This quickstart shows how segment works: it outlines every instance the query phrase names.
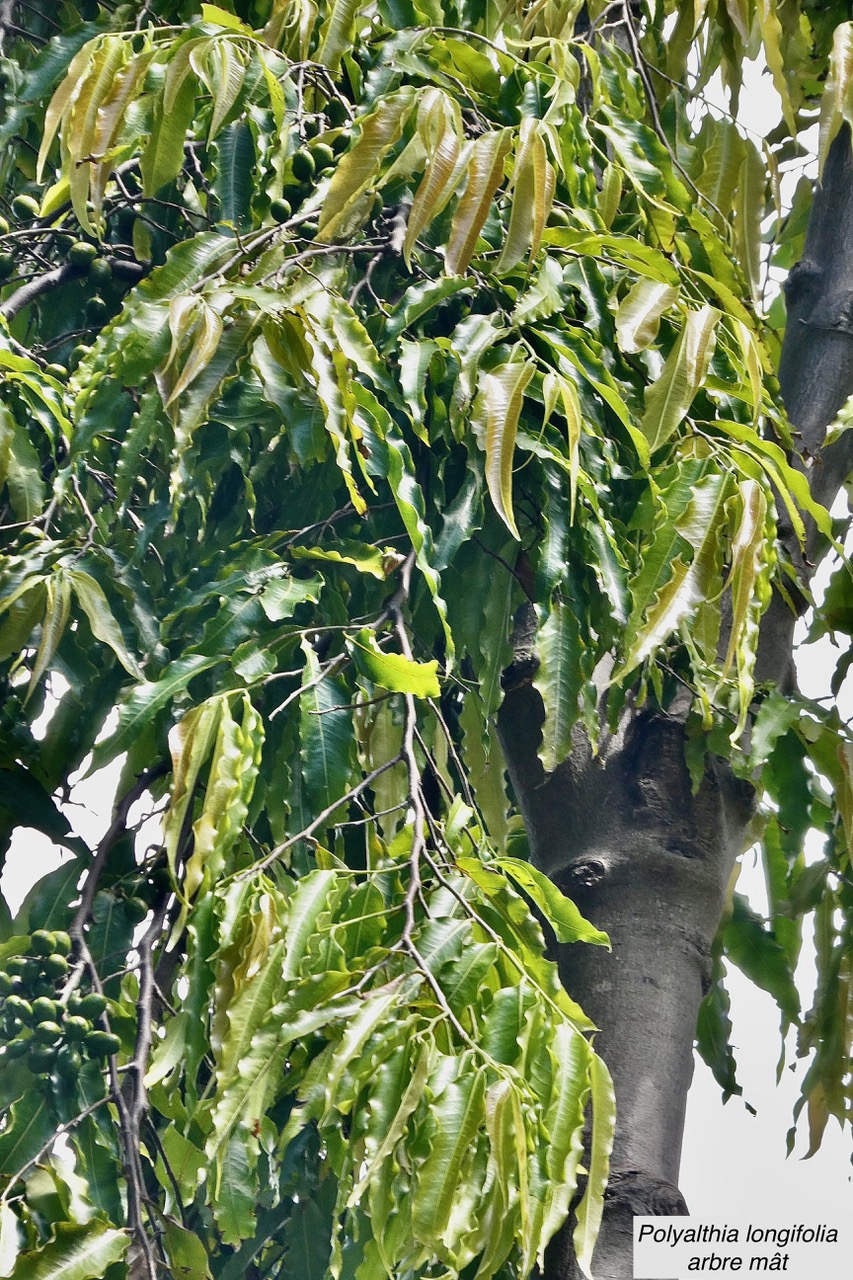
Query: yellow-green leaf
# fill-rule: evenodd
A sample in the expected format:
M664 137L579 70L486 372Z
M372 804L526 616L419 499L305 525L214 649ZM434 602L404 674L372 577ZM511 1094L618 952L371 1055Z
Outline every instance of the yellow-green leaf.
M640 425L648 441L652 453L668 441L681 423L702 383L713 352L714 331L721 313L712 307L705 306L698 310L689 312L681 333L667 360L660 378L647 389L645 395L645 412Z
M734 237L739 264L748 282L753 301L758 305L761 301L761 224L765 209L767 178L766 169L760 153L752 140L746 140L744 158L741 165L738 186L734 203Z
M443 209L455 190L461 175L461 160L464 162L461 118L458 106L439 90L432 88L425 93L419 106L418 129L427 156L425 172L417 191L409 214L403 246L403 254L406 265L410 265L411 250L423 230Z
M481 376L472 416L472 423L486 455L486 482L495 508L514 537L518 540L519 534L513 513L512 494L512 470L516 434L525 389L533 375L533 366L525 361L509 363Z
M615 1129L616 1114L613 1084L608 1070L601 1058L594 1054L590 1063L589 1072L592 1109L592 1118L587 1185L583 1198L576 1212L576 1227L573 1239L576 1260L584 1275L592 1280L593 1273L591 1269L593 1251L603 1216L604 1196Z
M45 580L46 596L45 612L42 622L41 638L36 654L25 701L29 699L48 668L64 633L70 613L71 585L65 572L61 568Z
M527 117L521 121L512 184L512 204L507 235L495 271L500 274L509 271L528 255L531 261L538 250L552 201L556 176L548 159L542 133L543 126L539 120Z
M657 337L661 317L678 299L678 288L643 277L639 279L629 291L618 307L615 318L618 347L626 354L639 352L649 346Z
M372 631L365 628L347 639L347 647L358 670L373 682L393 692L410 694L420 698L438 697L440 693L437 671L438 664L436 660L425 663L416 662L402 655L381 650Z
M550 878L529 862L516 858L503 857L495 859L495 864L515 880L540 909L552 927L558 940L565 943L581 941L610 948L609 936L586 920L573 902L563 894Z
M383 99L372 113L359 121L359 138L353 147L343 156L332 177L321 212L317 238L320 242L332 240L359 198L377 179L382 161L390 149L400 138L415 101L415 90L408 86Z
M853 103L850 98L853 87L853 22L844 22L835 29L827 76L821 101L818 154L818 177L822 176L829 149L845 120L853 125Z
M467 269L475 250L477 240L488 215L495 194L503 178L505 159L511 145L511 133L508 128L484 134L474 142L467 167L468 179L464 192L455 210L445 253L445 268L450 275L463 274Z
M71 61L65 76L51 99L46 112L36 170L36 181L42 183L44 167L50 148L63 119L81 92L94 56L96 45L91 41L83 46Z

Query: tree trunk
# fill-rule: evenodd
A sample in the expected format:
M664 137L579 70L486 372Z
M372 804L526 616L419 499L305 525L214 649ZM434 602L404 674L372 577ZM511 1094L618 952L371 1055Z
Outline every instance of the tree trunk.
M632 1275L632 1216L687 1212L677 1182L697 1012L708 979L710 954L733 865L742 848L753 800L751 788L734 778L724 761L707 757L704 781L694 797L685 763L683 727L677 715L631 712L615 736L603 739L597 758L579 733L570 757L547 778L537 756L543 713L540 697L529 682L508 690L500 720L501 738L513 787L526 824L534 860L612 940L613 952L572 943L558 947L561 973L568 989L600 1028L595 1041L613 1076L617 1106L617 1130L603 1228L593 1264L596 1280L628 1280ZM853 158L847 125L832 146L811 217L804 255L785 286L790 314L779 374L786 406L802 440L803 464L815 497L828 505L852 466L848 437L822 453L826 428L853 390ZM759 677L791 688L793 613L778 597L765 618L759 657ZM574 1280L576 1272L568 1229L553 1242L544 1280ZM813 555L818 536L812 532L806 553Z

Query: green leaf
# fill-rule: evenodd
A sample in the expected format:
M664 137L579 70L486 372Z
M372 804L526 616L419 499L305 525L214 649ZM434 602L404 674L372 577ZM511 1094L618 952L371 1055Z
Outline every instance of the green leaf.
M767 182L767 174L765 164L755 144L748 138L745 144L746 149L740 172L735 202L734 235L739 264L749 284L752 299L756 306L761 306L761 280L762 266L761 225L765 210L765 194Z
M535 648L539 661L533 683L541 695L545 711L539 755L546 773L552 773L569 755L572 745L572 729L579 715L579 695L585 680L583 657L586 646L581 635L577 613L570 603L556 597L537 628Z
M303 678L304 692L300 699L300 750L303 780L309 805L313 812L320 812L345 794L351 771L352 721L349 693L341 683L330 676L321 676L319 660L306 639L302 646L306 659Z
M284 954L281 975L285 980L296 978L299 974L301 966L320 915L328 909L330 895L338 886L337 872L328 870L315 870L301 878L289 906L288 920L284 940Z
M713 350L714 331L721 313L712 307L705 306L698 310L688 312L683 328L666 362L661 376L647 388L645 395L645 412L640 425L653 453L670 439L687 413L704 379Z
M208 144L216 137L238 98L246 77L246 65L240 48L235 42L226 38L211 42L205 64L214 99L207 139Z
M54 1237L42 1248L20 1255L11 1280L93 1280L104 1275L108 1266L123 1259L129 1244L129 1235L124 1231L110 1228L106 1223L95 1221L86 1225L60 1222L56 1224Z
M193 827L193 850L186 863L182 888L185 901L190 902L205 880L216 879L222 872L227 856L242 834L260 763L264 734L263 722L245 692L233 700L241 706L242 714L239 725L227 697L222 706L202 810Z
M722 932L724 953L749 979L772 996L789 1022L797 1022L800 1009L799 996L783 949L741 895L735 894L733 911Z
M188 60L173 60L168 68L163 99L156 107L148 141L140 160L144 194L151 197L179 174L183 166L185 139L193 117L198 83Z
M90 853L84 842L73 834L71 824L32 772L15 763L0 768L0 810L5 810L14 826L28 827L42 832L58 844L86 857Z
M186 1229L170 1217L164 1217L164 1245L170 1267L175 1280L209 1280L210 1274L207 1251L200 1238L193 1232Z
M484 1106L486 1075L484 1068L472 1073L470 1069L459 1078L450 1080L439 1097L434 1099L431 1111L434 1128L429 1154L417 1170L412 1205L412 1222L416 1237L428 1245L440 1237L446 1228L455 1198L459 1192L459 1177L463 1160L485 1120Z
M31 1088L25 1095L13 1103L5 1118L5 1127L0 1136L0 1167L9 1178L16 1179L19 1170L38 1154L48 1140L55 1127L55 1116L50 1100L37 1090ZM17 1265L22 1266L22 1258Z
M31 677L26 696L26 701L30 698L50 666L66 628L70 612L71 584L65 571L59 569L45 581L46 595L45 611L41 627L41 636L34 660Z
M387 652L380 649L373 631L364 628L353 636L347 637L347 647L358 670L371 681L393 692L409 694L419 698L440 697L440 687L437 675L438 664L436 660L425 663L416 662L400 654Z
M483 374L479 380L477 397L472 416L472 425L486 456L485 472L488 490L496 510L514 538L521 539L513 514L512 491L512 473L516 433L523 402L524 392L533 375L534 368L529 362L522 360L506 364L496 370Z
M117 729L107 739L96 746L90 773L95 771L117 755L129 748L142 730L172 699L175 695L185 689L194 676L218 664L223 658L193 654L172 662L157 681L146 681L131 690L119 709L119 721Z
M729 492L728 477L718 474L694 477L691 484L690 472L686 468L664 496L666 516L650 548L645 551L642 570L631 586L634 605L625 640L626 656L618 678L622 678L637 666L671 635L674 630L706 600L708 585L719 570L722 555L723 511Z
M65 573L81 607L85 613L94 636L113 651L121 664L130 675L137 679L143 678L139 665L126 647L122 633L110 608L103 590L97 581L88 574L80 570L70 569Z
M590 1060L589 1073L592 1108L592 1128L589 1145L587 1186L576 1212L576 1226L573 1239L576 1260L583 1274L592 1280L592 1255L603 1215L605 1189L609 1172L609 1162L613 1144L616 1118L615 1101L612 1080L605 1064L596 1054Z
M29 521L39 513L44 503L44 488L39 457L24 428L18 425L5 405L0 404L0 489L7 484L12 509L16 517Z
M527 117L521 121L512 182L512 205L506 238L495 270L498 275L512 270L527 253L531 263L539 249L546 220L552 204L556 177L554 169L547 157L542 123L535 118Z
M399 563L398 556L393 547L378 547L368 544L342 539L332 545L324 547L309 547L295 546L290 549L291 558L299 560L317 560L340 564L348 564L384 582L388 575ZM290 584L294 588L302 585L295 581Z
M232 225L239 231L247 231L251 224L251 199L253 194L256 159L254 143L250 126L245 120L239 120L229 124L217 142L217 170L214 188L220 207L220 217L224 223Z
M799 705L789 697L774 689L763 699L753 722L750 745L750 762L753 768L763 764L769 757L778 739L788 731L799 719L801 712Z
M581 941L611 948L607 934L599 930L583 917L573 902L563 894L550 878L530 863L516 858L499 857L493 863L515 880L543 913L553 929L558 941L565 943Z
M549 1135L546 1159L548 1177L542 1227L542 1247L564 1223L577 1183L578 1170L583 1154L584 1121L589 1087L590 1062L593 1054L588 1041L575 1029L561 1022L555 1028L552 1051L555 1059L555 1088L545 1119ZM544 1269L544 1260L540 1251L539 1268Z
M328 10L328 14L320 34L320 43L316 56L316 61L327 66L331 71L336 72L343 57L352 47L355 36L355 20L361 9L358 0L332 0Z
M701 1003L697 1020L697 1051L711 1070L726 1098L742 1093L736 1077L736 1063L731 1045L732 1027L730 1019L730 1000L723 981L724 973L718 958L715 962L715 976L710 990Z

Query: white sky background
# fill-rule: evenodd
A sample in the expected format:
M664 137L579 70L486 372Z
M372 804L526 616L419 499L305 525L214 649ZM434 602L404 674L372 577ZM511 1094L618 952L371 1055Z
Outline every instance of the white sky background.
M786 1160L786 1136L804 1067L799 1064L794 1075L787 1067L778 1088L775 1079L779 1050L779 1014L774 1001L729 967L729 984L732 1000L733 1041L744 1098L758 1113L753 1117L738 1097L722 1107L719 1086L698 1057L688 1107L680 1184L693 1216L725 1221L727 1216L747 1214L780 1222L820 1221L839 1226L848 1218L853 1202L850 1131L843 1133L831 1119L820 1151L807 1162L798 1157L808 1148L803 1116L795 1154ZM18 833L8 857L1 884L13 914L31 883L64 860L47 838L29 829ZM66 810L76 832L94 847L106 827L119 771L114 765L75 787L75 805ZM741 114L756 140L768 133L779 119L779 99L758 64L746 64ZM824 697L838 655L828 640L800 649L798 663L801 687L807 696ZM756 910L767 911L763 875L756 858L747 854L738 888L749 895ZM811 1002L814 972L810 942L807 937L802 964L801 996L806 1010ZM853 719L853 693L848 684L841 694L841 714ZM726 108L720 85L711 84L705 99ZM827 567L814 585L818 596L828 577ZM788 198L803 168L793 169ZM794 1062L793 1035L789 1041L788 1062ZM814 859L822 855L818 843L811 852Z

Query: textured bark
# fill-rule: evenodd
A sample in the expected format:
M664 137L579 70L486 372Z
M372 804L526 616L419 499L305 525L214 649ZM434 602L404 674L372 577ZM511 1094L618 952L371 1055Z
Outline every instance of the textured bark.
M704 781L694 797L684 762L683 730L679 718L633 712L594 757L579 734L570 758L546 778L537 755L543 713L541 701L529 680L536 659L519 644L516 676L500 714L500 734L512 783L528 832L534 861L561 886L593 922L610 933L613 951L571 944L558 947L559 967L568 988L600 1028L595 1043L613 1074L617 1105L617 1133L603 1227L594 1262L596 1280L628 1280L632 1275L632 1216L686 1212L677 1182L697 1012L707 980L710 947L719 924L727 883L743 842L753 798L749 787L737 781L722 761L707 757ZM846 124L831 148L810 221L803 260L792 272L786 290L789 318L779 375L786 407L802 442L802 465L815 498L829 505L853 463L849 432L832 449L822 450L826 429L853 390L853 156ZM778 597L764 619L757 674L784 689L793 688L792 640L796 618ZM576 1280L569 1225L551 1245L544 1280ZM806 554L813 557L821 539L811 530Z

